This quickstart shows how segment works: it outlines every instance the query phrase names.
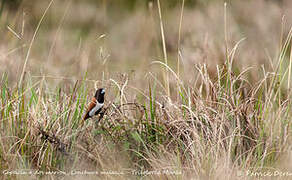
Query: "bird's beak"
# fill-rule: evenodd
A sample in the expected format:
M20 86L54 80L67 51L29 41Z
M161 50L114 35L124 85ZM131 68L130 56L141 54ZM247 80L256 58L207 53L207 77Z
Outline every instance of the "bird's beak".
M101 94L104 94L105 93L105 89L102 89Z

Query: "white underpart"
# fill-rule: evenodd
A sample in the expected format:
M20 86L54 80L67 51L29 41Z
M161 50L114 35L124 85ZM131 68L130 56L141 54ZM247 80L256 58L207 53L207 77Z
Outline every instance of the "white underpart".
M89 116L91 116L95 115L95 114L99 109L103 107L104 103L99 103L97 102L96 106L89 112Z

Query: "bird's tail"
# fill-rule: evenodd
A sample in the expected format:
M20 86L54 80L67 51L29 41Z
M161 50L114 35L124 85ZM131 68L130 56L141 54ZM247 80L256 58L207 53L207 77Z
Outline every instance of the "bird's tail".
M84 121L89 118L90 118L89 113L90 112L87 112L83 119Z
M81 126L83 126L86 119L87 120L89 117L90 119L89 113L88 111L83 118L81 122Z

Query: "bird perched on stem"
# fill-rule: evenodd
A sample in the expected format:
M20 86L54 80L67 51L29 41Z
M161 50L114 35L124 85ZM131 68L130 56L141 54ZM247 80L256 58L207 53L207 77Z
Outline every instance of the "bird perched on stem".
M99 114L101 111L103 107L104 103L104 101L105 89L101 88L97 90L95 94L90 103L86 113L83 119L84 120L85 120Z

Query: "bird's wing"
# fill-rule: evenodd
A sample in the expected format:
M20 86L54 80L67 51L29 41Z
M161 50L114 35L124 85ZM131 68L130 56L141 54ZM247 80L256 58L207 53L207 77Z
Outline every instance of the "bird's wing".
M89 113L89 112L88 110L83 119L84 120L85 120L89 118L90 118Z
M88 107L88 111L89 111L95 107L96 105L97 100L94 98L92 98L92 100L89 105Z
M89 117L90 119L89 113L96 105L96 99L94 98L92 98L92 100L89 105L87 109L86 115L84 116L84 120L88 119Z

